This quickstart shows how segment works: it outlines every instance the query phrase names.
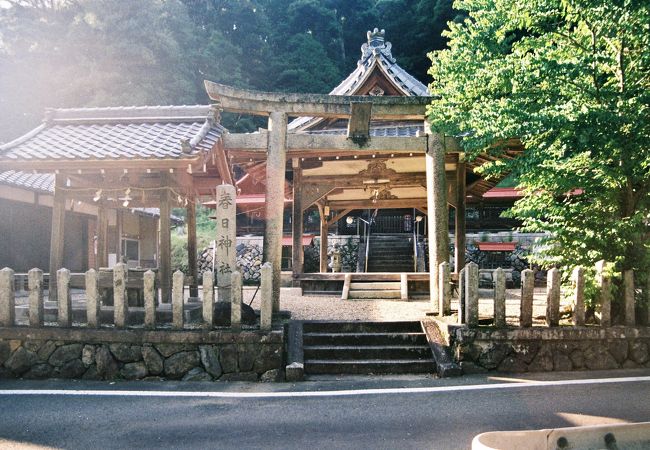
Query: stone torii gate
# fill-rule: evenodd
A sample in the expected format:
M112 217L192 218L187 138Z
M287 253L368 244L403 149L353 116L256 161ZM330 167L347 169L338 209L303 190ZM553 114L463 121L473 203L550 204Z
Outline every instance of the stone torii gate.
M279 311L285 175L287 159L291 158L293 167L299 169L302 158L341 156L373 158L377 155L426 155L426 208L428 219L430 274L430 290L433 309L438 309L438 282L437 269L440 263L449 261L447 185L445 163L451 153L461 153L455 139L428 132L430 128L425 121L426 106L430 101L430 97L374 96L340 96L336 95L271 93L239 89L205 80L206 92L220 110L268 117L268 129L249 134L231 133L223 135L223 146L230 156L260 159L266 158L266 205L267 215L264 239L264 260L271 263L273 278L273 310ZM347 135L339 135L288 133L287 126L289 117L315 117L348 119ZM302 212L323 196L322 192L311 196L301 192L299 176L294 178L293 229L293 250L294 266L302 267L301 252ZM370 137L370 120L377 121L423 121L425 134L411 137ZM459 155L451 155L458 162Z

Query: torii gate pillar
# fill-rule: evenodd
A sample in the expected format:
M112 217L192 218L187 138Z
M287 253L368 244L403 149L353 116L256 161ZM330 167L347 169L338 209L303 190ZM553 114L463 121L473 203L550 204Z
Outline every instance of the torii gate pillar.
M288 117L285 112L270 112L268 124L268 150L266 170L266 220L263 251L263 260L272 264L272 295L273 311L277 312L280 308L280 291L283 224L285 188L285 177L287 142L287 127Z
M428 135L426 158L427 200L429 249L430 295L433 310L441 315L444 313L439 296L438 275L439 264L449 261L449 242L447 192L447 187L445 167L445 148L443 135L435 133ZM429 130L429 124L425 122L425 130Z

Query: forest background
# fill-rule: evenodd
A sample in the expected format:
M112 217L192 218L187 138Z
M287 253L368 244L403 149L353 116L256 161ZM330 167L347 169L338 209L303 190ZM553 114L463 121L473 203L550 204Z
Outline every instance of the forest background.
M424 83L430 82L427 72L431 64L426 53L446 46L441 33L456 15L449 0L57 0L0 0L0 143L16 138L41 122L45 108L105 106L206 104L208 99L203 87L204 79L258 90L327 93L355 68L367 29L384 28L400 65ZM250 117L226 116L223 124L236 131L254 131L258 125Z

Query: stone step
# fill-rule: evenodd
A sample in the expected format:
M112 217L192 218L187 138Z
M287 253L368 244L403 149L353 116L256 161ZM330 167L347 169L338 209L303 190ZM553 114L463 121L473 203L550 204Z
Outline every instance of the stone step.
M415 373L431 373L435 372L435 364L433 360L406 359L402 360L390 360L378 359L356 360L343 361L333 360L321 360L314 359L310 360L305 360L305 373L310 374L392 374Z
M408 272L413 272L414 267L412 264L408 266L404 265L392 266L389 267L381 265L379 266L373 266L369 265L367 271L375 273L380 272L393 272L397 273Z
M337 360L356 360L379 359L394 359L398 360L409 359L419 359L430 360L432 357L430 346L426 345L386 345L382 346L304 346L304 358L309 359L324 360L328 359Z
M323 346L327 345L342 346L357 346L368 345L372 346L389 345L403 345L410 344L427 345L427 340L425 334L421 332L402 332L393 333L389 332L361 333L339 333L323 332L321 333L313 332L303 334L303 344L306 346Z
M400 282L350 282L350 291L367 290L380 290L384 289L393 290L398 290L402 287Z
M395 290L387 290L358 290L354 291L350 290L348 297L348 299L401 299L401 292L399 289Z
M346 334L355 333L359 334L364 333L416 333L423 334L422 327L419 321L402 321L386 322L364 321L303 321L303 333L344 333Z

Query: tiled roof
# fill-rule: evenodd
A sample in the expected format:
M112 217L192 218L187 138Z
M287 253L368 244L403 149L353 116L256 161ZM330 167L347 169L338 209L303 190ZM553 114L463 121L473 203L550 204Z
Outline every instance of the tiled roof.
M371 137L413 137L418 135L418 133L423 133L424 129L424 125L416 125L411 122L409 123L401 123L397 122L388 126L371 126L369 132ZM308 134L329 135L344 135L347 133L347 129L339 128L329 128L331 129L311 130L306 131Z
M54 174L44 174L40 173L34 174L10 170L11 171L0 172L0 184L32 190L47 193L53 192L54 188Z
M356 69L328 94L333 95L355 95L357 91L363 84L376 67L383 71L393 84L401 90L404 96L428 96L429 92L426 86L412 76L397 64L395 59L392 55L392 44L385 41L384 30L375 29L367 34L368 42L363 44L361 58L357 63ZM300 117L289 123L289 129L299 129L321 120L310 117Z
M0 160L20 160L24 161L49 160L177 159L191 157L211 149L221 135L223 127L214 121L210 106L145 107L94 108L49 110L45 122L40 126L26 135L0 147Z

